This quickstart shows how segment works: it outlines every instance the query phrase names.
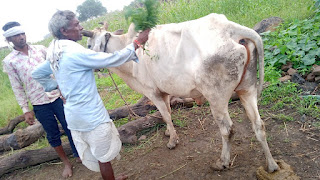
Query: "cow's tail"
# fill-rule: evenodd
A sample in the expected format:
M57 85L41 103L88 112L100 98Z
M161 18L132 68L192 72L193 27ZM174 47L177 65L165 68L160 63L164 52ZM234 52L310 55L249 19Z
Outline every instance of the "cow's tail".
M258 93L257 91L258 99L260 96L263 88L264 78L264 55L263 42L259 34L255 31L254 30L238 24L231 22L231 23L233 27L229 29L231 29L234 32L232 36L234 36L232 38L238 42L242 39L248 39L254 43L257 50L258 55L259 73L259 78Z

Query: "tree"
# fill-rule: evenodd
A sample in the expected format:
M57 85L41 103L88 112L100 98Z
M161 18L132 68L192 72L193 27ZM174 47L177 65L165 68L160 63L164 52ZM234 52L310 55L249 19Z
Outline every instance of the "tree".
M82 21L86 21L88 19L92 17L96 17L107 13L107 9L101 5L103 4L98 0L86 0L85 2L78 6L76 11L79 15L78 19L82 22Z

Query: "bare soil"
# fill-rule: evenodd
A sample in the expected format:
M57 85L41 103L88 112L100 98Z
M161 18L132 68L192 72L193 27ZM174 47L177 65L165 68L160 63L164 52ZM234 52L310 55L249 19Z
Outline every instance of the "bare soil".
M256 179L256 170L261 166L265 166L265 158L260 145L256 139L250 123L245 114L242 105L238 100L229 104L229 112L234 124L235 135L233 136L231 157L232 161L232 167L228 170L215 172L210 169L210 165L220 157L221 147L221 139L218 126L214 122L208 106L197 107L174 110L172 116L176 125L176 129L180 138L180 143L174 150L170 150L165 146L169 138L164 135L165 127L159 126L142 133L148 137L136 145L124 145L121 152L122 157L121 160L114 160L112 164L116 175L123 174L127 174L130 180L151 180L158 179L171 180L175 179L182 180L204 180L208 179L223 180L235 179L246 180ZM312 118L308 117L302 117L292 110L288 109L283 109L276 112L272 112L269 107L264 107L260 106L260 112L266 126L267 138L271 152L276 160L283 160L292 167L295 173L303 180L320 180L320 129L311 126ZM27 180L31 179L38 180L51 180L62 179L61 172L63 167L61 161L55 161L23 169L5 175L0 179L13 180ZM101 179L100 174L89 170L81 164L77 163L72 159L74 167L74 173L70 180L92 180ZM295 121L285 122L274 117L280 113L293 116Z

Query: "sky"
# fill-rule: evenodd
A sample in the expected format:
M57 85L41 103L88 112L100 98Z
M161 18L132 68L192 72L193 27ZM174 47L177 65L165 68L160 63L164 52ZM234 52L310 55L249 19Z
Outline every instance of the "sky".
M28 42L35 42L39 41L43 39L45 35L49 34L48 23L53 14L58 10L70 10L76 13L77 6L81 5L85 0L4 0L6 1L1 1L0 6L0 47L9 45L8 44L3 36L3 32L2 28L7 22L12 21L16 21L20 23L24 28L26 32ZM105 8L106 7L108 12L118 10L122 10L123 7L130 4L134 0L99 0Z

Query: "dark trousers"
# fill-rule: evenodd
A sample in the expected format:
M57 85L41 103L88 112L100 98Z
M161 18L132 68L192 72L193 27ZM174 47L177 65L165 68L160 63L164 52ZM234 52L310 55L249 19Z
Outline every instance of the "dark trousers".
M67 123L65 119L65 117L63 103L62 99L58 98L58 99L51 103L40 105L33 105L35 115L37 119L42 125L47 135L47 138L49 143L52 147L56 147L61 145L61 141L60 137L61 137L60 131L58 125L57 119L58 119L64 130L66 135L67 135L73 152L73 156L75 157L79 157L72 139L71 133L69 129L67 127Z

